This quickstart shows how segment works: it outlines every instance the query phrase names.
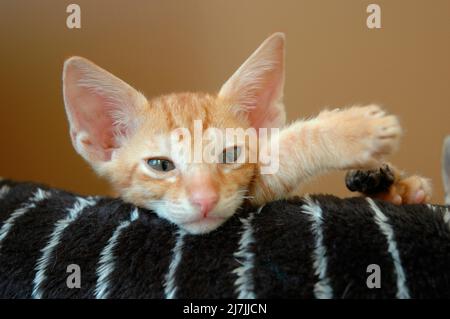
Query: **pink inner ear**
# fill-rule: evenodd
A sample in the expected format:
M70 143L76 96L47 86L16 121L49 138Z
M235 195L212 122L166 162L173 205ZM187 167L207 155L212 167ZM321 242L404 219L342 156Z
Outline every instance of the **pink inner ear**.
M80 107L73 107L72 112L74 123L79 131L85 131L89 136L92 144L102 148L109 148L117 146L114 139L114 129L113 122L108 105L110 102L105 98L93 92L86 92L90 89L84 88L79 88L78 94L75 96L72 103Z
M280 98L280 84L282 80L281 75L273 75L265 85L263 85L263 89L256 93L257 97L255 100L255 106L251 107L249 118L251 125L256 128L261 128L280 127L280 120L283 121L284 117L284 109L280 107L277 103L281 103Z
M105 161L110 160L112 150L119 147L115 137L115 129L113 120L111 115L112 103L108 99L93 91L92 89L78 85L78 80L76 84L66 88L65 92L67 100L66 105L72 129L72 138L75 145L78 134L84 133L82 142L84 150L91 159Z

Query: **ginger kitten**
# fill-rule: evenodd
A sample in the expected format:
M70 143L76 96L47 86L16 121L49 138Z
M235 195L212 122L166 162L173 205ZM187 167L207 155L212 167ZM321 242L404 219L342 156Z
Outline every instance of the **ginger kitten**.
M124 200L152 210L162 217L195 234L212 231L234 214L244 201L257 205L286 197L308 179L331 170L378 167L381 159L395 150L401 136L401 128L396 117L385 113L380 107L373 105L321 112L316 118L287 125L283 102L285 38L283 33L275 33L264 42L225 83L217 94L191 93L178 93L147 99L139 92L113 75L81 57L72 57L65 62L63 75L64 101L70 125L70 135L75 149L101 176L106 177ZM254 129L257 134L266 129L280 128L279 134L267 133L267 143L251 143L249 136L220 144L215 133L201 140L201 145L220 145L220 149L212 152L218 161L194 161L179 150L181 145L194 149L194 144L179 132L194 134L196 124L200 123L202 129L214 128L218 134L230 128ZM263 154L276 157L275 172L263 173ZM248 159L256 154L256 162Z

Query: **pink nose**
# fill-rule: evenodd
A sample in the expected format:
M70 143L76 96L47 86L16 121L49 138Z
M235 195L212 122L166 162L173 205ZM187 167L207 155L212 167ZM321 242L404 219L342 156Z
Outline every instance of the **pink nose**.
M199 193L195 193L191 194L191 198L190 199L191 203L199 207L200 208L201 214L204 218L206 218L210 212L216 205L218 201L218 195L215 193L210 193L206 194L201 192L197 192Z

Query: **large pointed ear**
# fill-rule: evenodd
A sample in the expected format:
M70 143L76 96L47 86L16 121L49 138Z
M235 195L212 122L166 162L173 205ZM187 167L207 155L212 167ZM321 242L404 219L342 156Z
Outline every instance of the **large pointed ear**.
M63 90L65 106L70 126L70 133L73 144L78 153L93 164L110 160L114 151L120 147L126 137L130 135L137 126L137 111L146 101L145 97L123 81L89 61L80 57L73 57L65 61L63 75Z
M247 116L251 125L256 128L263 128L280 127L285 124L286 117L282 97L283 99L284 78L285 74L284 69L284 57L285 37L283 33L275 33L265 40L261 45L240 67L222 87L219 93L220 97L236 105L242 113Z
M442 171L444 187L445 192L446 196L446 204L450 205L450 136L449 134L444 141L443 152L442 167Z

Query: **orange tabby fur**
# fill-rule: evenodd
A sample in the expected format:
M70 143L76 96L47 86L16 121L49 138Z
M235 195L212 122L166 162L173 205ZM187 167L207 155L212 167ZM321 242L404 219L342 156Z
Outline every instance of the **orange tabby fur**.
M73 57L66 61L64 71L64 96L74 147L94 168L99 174L109 179L114 188L124 200L153 210L159 215L179 225L191 233L203 233L215 229L234 213L245 199L258 206L276 199L285 198L300 185L310 178L330 170L357 168L370 168L379 164L381 159L395 150L402 132L396 116L388 115L376 105L321 112L315 119L301 121L285 126L285 115L282 101L284 80L284 34L276 33L267 39L224 85L218 94L188 93L171 94L147 100L144 96L116 77L83 58ZM170 140L170 133L179 128L187 128L192 134L194 120L201 120L204 128L212 127L222 130L229 128L282 128L277 140L280 152L278 173L262 175L259 163L190 163L181 158L171 158L171 148L176 142ZM166 172L156 171L148 166L146 160L157 157L168 159L175 164L175 169ZM242 146L246 151L261 154L262 150L243 142Z

